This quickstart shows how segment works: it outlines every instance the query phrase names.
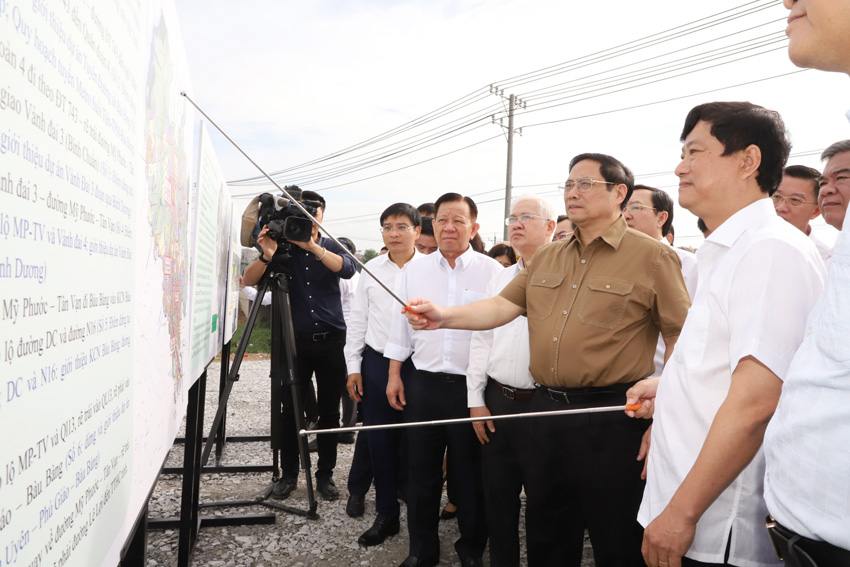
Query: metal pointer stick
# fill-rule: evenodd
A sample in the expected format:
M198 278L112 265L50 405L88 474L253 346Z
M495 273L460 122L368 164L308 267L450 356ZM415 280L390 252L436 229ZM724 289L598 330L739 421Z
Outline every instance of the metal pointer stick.
M181 96L185 97L223 136L278 189L303 213L337 244L343 251L384 289L407 310L412 313L407 305L407 303L377 277L338 240L313 217L308 211L271 177L232 139L187 95L185 91L181 91ZM414 313L418 318L422 317Z
M495 415L483 417L456 418L452 419L388 424L346 427L328 429L300 430L299 435L304 436L312 434L342 433L348 432L404 428L409 427L443 425L478 422L483 421L494 421L520 418L599 413L619 411L634 411L639 410L642 404L630 404L618 406L610 406L541 412L531 412L515 414Z

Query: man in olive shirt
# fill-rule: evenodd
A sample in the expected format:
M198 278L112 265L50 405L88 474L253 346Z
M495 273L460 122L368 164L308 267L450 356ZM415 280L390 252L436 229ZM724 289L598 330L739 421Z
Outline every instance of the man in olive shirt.
M460 328L479 330L497 327L526 312L528 318L531 356L530 371L539 388L532 401L533 412L620 405L629 385L651 374L658 333L664 337L668 357L684 322L690 302L682 276L679 258L671 248L627 227L621 212L633 189L633 175L620 161L603 154L582 154L572 159L564 195L567 211L577 229L570 238L541 248L525 269L498 296L463 307L442 308L421 298L410 301L411 309L423 318L407 315L415 329ZM584 529L589 530L597 567L644 565L640 550L642 530L636 519L644 484L641 478L642 464L636 459L647 424L637 424L622 413L611 412L532 419L532 477L527 488L527 532L529 565L580 565Z

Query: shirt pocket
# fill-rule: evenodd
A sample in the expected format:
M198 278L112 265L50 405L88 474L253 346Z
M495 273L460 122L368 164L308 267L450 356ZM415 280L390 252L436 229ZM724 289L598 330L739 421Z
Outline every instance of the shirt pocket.
M541 273L531 275L526 301L527 305L527 318L535 320L542 320L547 318L552 312L557 301L564 278L562 275Z
M462 301L461 305L468 305L475 302L485 299L487 297L485 293L473 290L468 289L464 289L462 295L461 301Z
M634 282L620 279L596 277L588 279L587 287L583 290L583 294L579 304L579 318L582 323L607 329L615 329L621 324L634 287Z

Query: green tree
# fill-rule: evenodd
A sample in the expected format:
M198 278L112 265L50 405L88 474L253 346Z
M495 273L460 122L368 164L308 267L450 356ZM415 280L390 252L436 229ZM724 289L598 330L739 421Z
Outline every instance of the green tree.
M362 261L365 263L374 258L378 256L380 254L374 249L369 248L365 250Z

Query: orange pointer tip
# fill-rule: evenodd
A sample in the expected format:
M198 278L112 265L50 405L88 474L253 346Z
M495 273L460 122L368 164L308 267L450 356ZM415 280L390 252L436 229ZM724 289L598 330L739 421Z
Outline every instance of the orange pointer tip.
M642 406L642 404L638 403L636 404L626 404L625 407L626 411L635 411L639 410Z

